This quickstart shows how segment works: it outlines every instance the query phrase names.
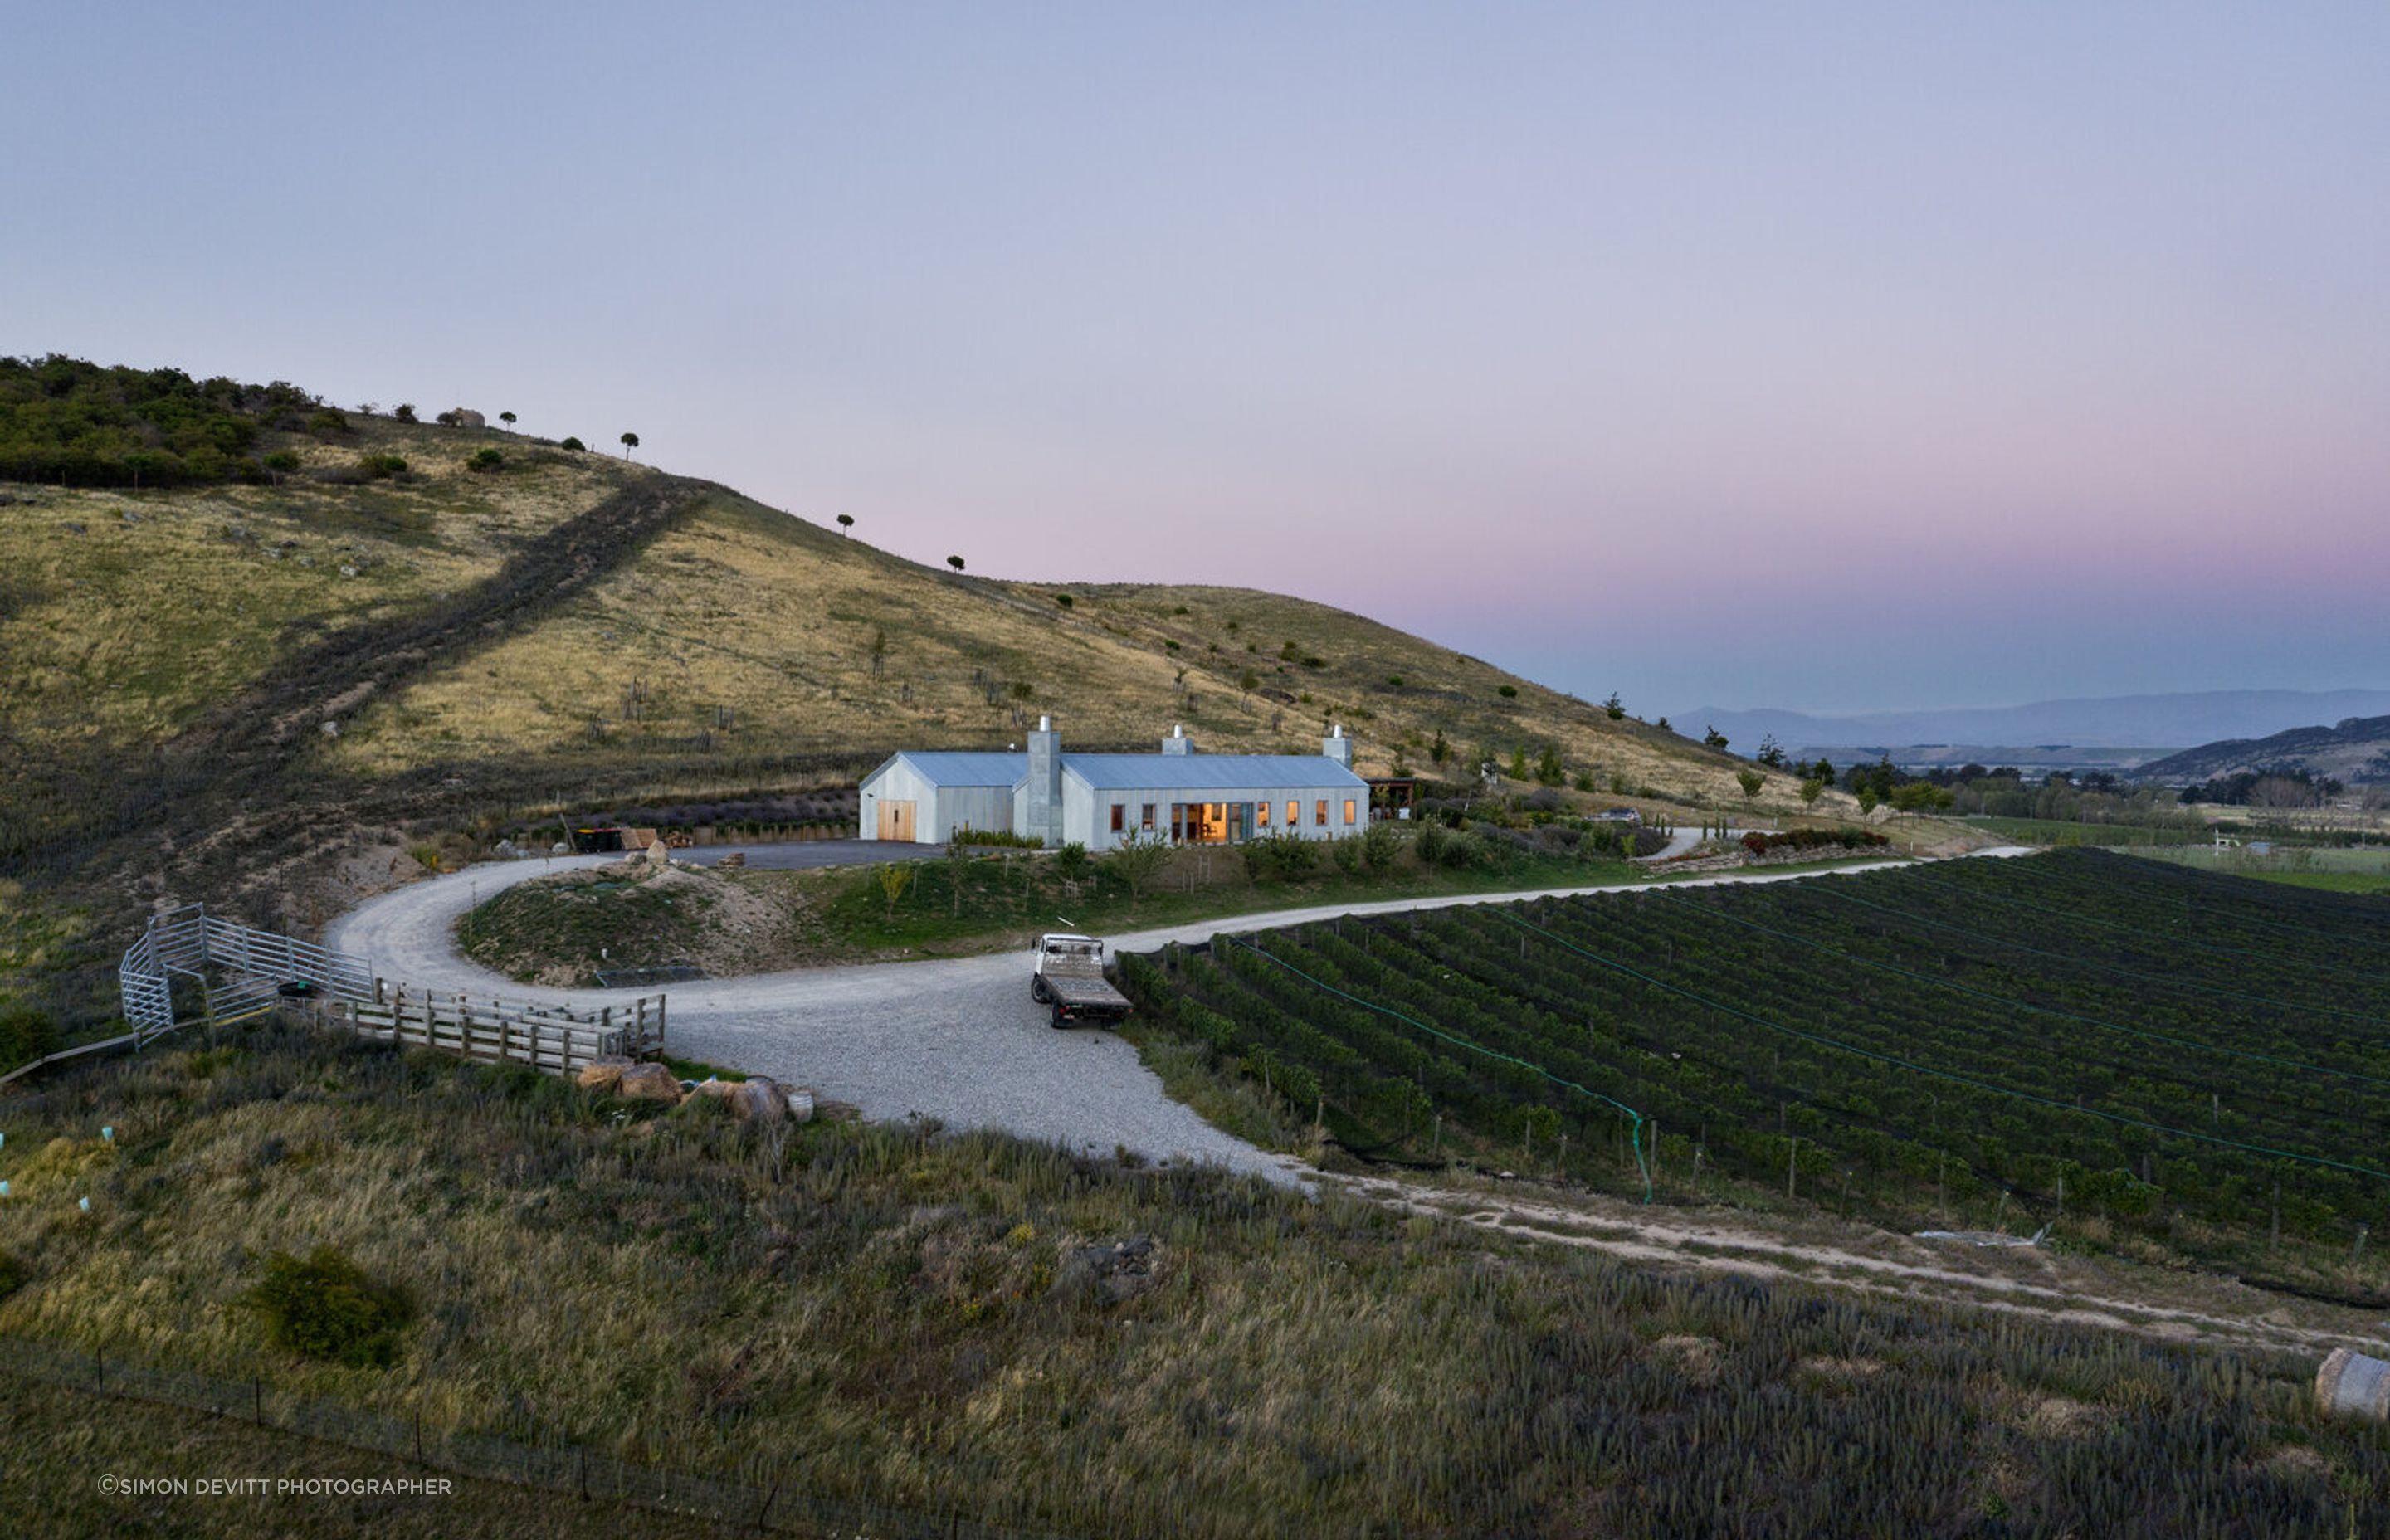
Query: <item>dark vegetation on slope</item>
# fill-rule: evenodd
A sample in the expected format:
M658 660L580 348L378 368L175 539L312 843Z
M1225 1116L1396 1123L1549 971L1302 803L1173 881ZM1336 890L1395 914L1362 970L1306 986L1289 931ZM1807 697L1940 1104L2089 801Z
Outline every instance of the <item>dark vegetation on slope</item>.
M532 1444L563 1444L797 1491L1068 1533L1137 1535L2026 1534L2339 1535L2390 1479L2381 1430L2320 1418L2303 1358L2199 1352L1937 1306L1858 1306L1803 1288L1635 1270L1330 1196L1317 1201L1206 1170L1135 1170L1005 1139L902 1126L805 1125L778 1139L698 1099L673 1113L609 1104L562 1081L404 1055L308 1030L268 1025L55 1076L11 1110L0 1249L26 1263L24 1281L0 1301L0 1330L227 1376L264 1369L280 1389ZM265 1316L238 1305L275 1267L328 1246L335 1290L412 1300L373 1325L390 1333L382 1368L276 1347Z
M219 376L199 381L174 368L105 367L55 354L40 359L0 358L0 480L78 486L169 487L239 481L266 481L276 474L258 449L264 430L302 431L326 408L319 399L282 380L260 387ZM329 428L341 414L331 412L317 426Z
M1661 891L1324 923L1128 962L1129 982L1151 1012L1310 1109L1323 1097L1330 1131L1350 1147L1411 1161L1465 1155L1639 1193L1634 1120L1605 1097L1643 1115L1643 1163L1657 1162L1662 1193L1691 1198L1784 1189L1900 1227L2058 1224L2061 1235L2168 1258L2301 1275L2343 1296L2383 1298L2381 1252L2353 1267L2358 1228L2390 1222L2390 1174L2379 1135L2390 1098L2388 904L2268 886L2087 850L1767 887ZM1527 1062L1584 1091L1458 1045L1453 1038Z

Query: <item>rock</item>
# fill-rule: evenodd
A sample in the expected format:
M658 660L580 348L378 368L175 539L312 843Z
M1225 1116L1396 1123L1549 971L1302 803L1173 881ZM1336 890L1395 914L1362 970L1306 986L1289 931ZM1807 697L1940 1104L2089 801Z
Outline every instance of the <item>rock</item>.
M786 1099L789 1116L796 1123L811 1122L816 1113L815 1091L808 1087L788 1089Z
M559 840L551 846L550 855L562 856L572 853L572 846L568 841Z
M815 1116L826 1121L845 1122L856 1122L861 1120L860 1109L853 1104L830 1099L817 1099L815 1104Z
M585 1088L611 1091L619 1084L625 1072L634 1066L635 1061L624 1056L604 1056L585 1066L577 1076L578 1084Z
M742 852L733 852L720 857L714 865L721 868L744 867L747 864L746 854Z
M700 1096L728 1099L738 1088L738 1083L725 1082L713 1076L690 1087L689 1094L692 1098Z
M787 1097L781 1088L768 1079L758 1078L740 1084L731 1091L730 1104L733 1114L742 1121L776 1123L786 1117L789 1111Z
M340 735L340 729L338 722L334 720L325 720L320 725L319 729L323 736L331 738L337 738Z
M652 1063L633 1064L622 1072L615 1093L627 1099L653 1101L667 1105L677 1105L684 1096L680 1084L665 1066Z

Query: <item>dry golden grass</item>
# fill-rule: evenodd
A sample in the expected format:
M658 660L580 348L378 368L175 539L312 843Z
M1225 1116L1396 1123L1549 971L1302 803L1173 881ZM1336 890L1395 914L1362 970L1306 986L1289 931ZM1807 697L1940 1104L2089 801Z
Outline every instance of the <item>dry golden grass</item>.
M362 419L356 431L328 443L294 435L277 445L301 453L303 468L281 486L235 486L154 493L9 487L18 501L0 513L0 730L69 742L87 737L161 739L234 694L296 642L421 602L488 577L516 543L581 511L614 488L624 471L597 456L573 456L509 440L510 468L495 477L464 472L462 459L496 435ZM366 452L397 454L410 463L406 477L346 487L308 481L307 469L353 465Z
M1311 752L1330 723L1355 735L1364 773L1435 772L1430 747L1440 733L1451 749L1445 775L1459 778L1478 753L1557 746L1572 775L1591 774L1598 802L1636 801L1644 790L1737 810L1798 812L1794 778L1773 774L1756 804L1742 800L1729 760L1632 719L1613 723L1597 708L1358 616L1292 597L1245 589L1030 584L961 576L919 566L726 494L570 610L434 675L366 714L334 756L343 768L385 775L447 759L668 751L702 735L719 749L787 754L917 746L996 747L1018 742L1039 713L1053 713L1073 745L1141 746L1182 723L1201 748L1222 751ZM1817 811L1845 813L1849 800L1836 791Z

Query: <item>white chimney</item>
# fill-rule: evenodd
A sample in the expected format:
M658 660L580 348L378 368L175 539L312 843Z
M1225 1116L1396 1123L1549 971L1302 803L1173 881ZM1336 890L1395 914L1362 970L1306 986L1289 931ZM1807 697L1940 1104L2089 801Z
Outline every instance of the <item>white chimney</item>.
M1192 741L1185 737L1182 725L1175 725L1170 736L1162 740L1162 752L1165 755L1187 755L1192 752Z
M1350 771L1353 764L1353 741L1343 735L1342 727L1340 724L1333 727L1330 736L1323 741L1323 754Z

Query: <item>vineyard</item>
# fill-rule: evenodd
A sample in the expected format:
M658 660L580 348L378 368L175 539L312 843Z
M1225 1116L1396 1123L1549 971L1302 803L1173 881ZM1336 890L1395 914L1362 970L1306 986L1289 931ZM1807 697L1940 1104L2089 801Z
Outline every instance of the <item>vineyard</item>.
M2276 888L2088 850L1758 886L1673 889L1331 921L1125 961L1129 983L1152 1013L1311 1114L1356 1156L1417 1163L1459 1160L1664 1200L1794 1199L1904 1226L2036 1227L2205 1262L2337 1258L2341 1289L2390 1211L2384 1125L2390 1103L2390 902Z

